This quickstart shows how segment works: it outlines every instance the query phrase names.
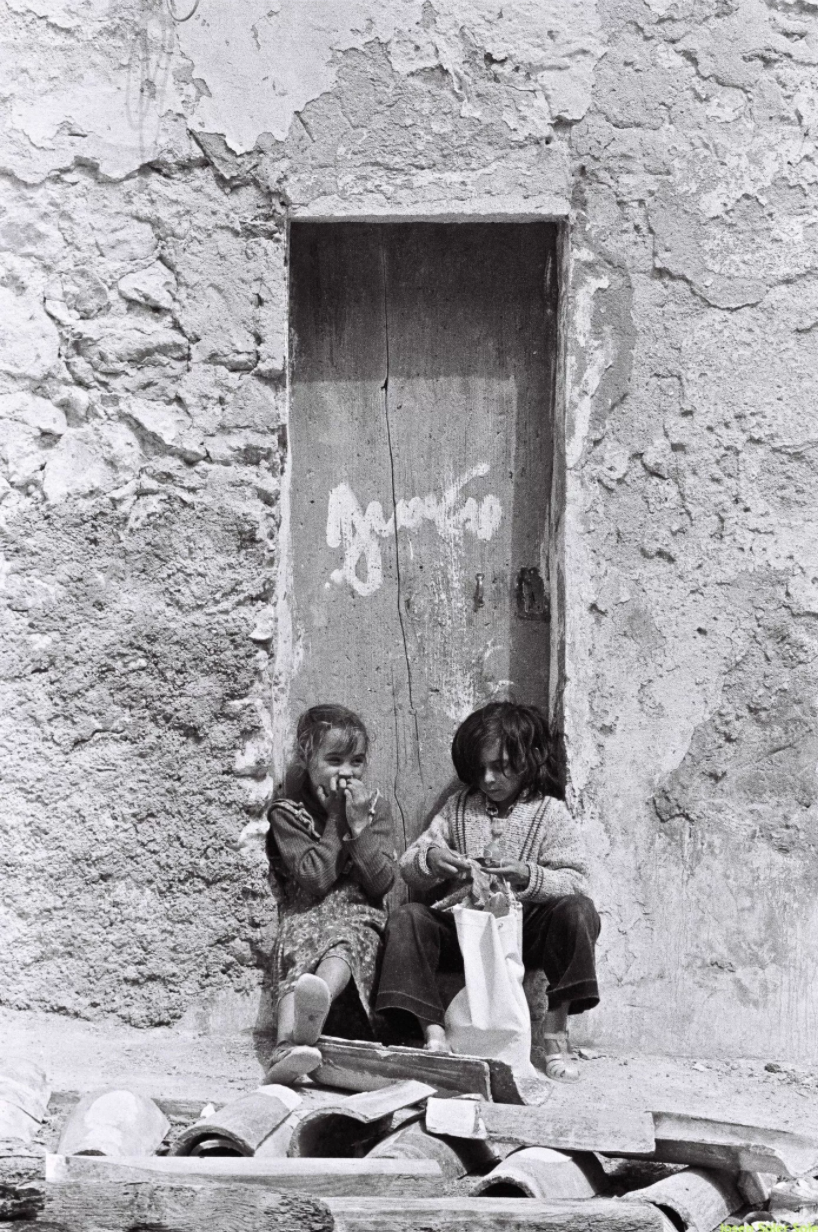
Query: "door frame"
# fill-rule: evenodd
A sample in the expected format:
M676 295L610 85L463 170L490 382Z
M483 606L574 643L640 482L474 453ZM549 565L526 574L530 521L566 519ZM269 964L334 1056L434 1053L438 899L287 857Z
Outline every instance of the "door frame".
M568 772L564 728L564 704L566 649L565 517L567 465L566 446L568 394L567 368L571 259L569 211L540 212L495 210L454 211L444 208L416 208L375 210L352 204L341 212L308 205L291 208L286 218L285 239L286 268L284 337L286 430L290 426L292 383L290 344L290 240L292 223L399 223L428 222L453 224L550 222L557 225L558 285L557 357L553 415L553 460L549 501L550 516L547 537L548 587L551 615L549 626L549 688L546 708L551 728L558 735L555 746L562 789ZM280 475L279 553L273 604L276 636L270 695L273 744L273 778L280 787L292 749L292 726L289 714L290 685L300 660L300 647L296 641L291 600L293 585L290 491L292 475L292 455L288 444Z

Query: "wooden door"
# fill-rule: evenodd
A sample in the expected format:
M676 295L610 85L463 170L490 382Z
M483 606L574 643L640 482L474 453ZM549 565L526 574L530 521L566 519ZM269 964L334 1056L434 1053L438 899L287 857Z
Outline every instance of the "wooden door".
M317 701L339 701L360 712L372 733L372 777L392 798L399 847L416 838L453 775L449 752L454 728L472 709L496 697L547 704L550 645L546 573L557 335L556 225L551 224L297 223L291 228L291 396L293 609L297 648L290 698L291 716Z

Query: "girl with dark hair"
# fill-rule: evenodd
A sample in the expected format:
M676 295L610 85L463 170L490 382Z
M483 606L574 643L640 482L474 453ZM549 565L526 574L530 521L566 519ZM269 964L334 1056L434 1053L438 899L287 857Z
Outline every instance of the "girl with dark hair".
M474 859L492 872L505 877L523 906L523 959L526 966L543 969L548 981L548 1009L540 1036L545 1042L547 1076L558 1081L576 1081L580 1075L567 1050L567 1018L599 1003L593 952L601 924L593 903L586 895L586 865L578 832L563 801L556 797L548 722L538 708L498 701L472 713L458 728L452 744L452 762L465 787L454 794L400 861L400 871L411 890L435 892L438 900L469 879ZM437 971L463 969L452 914L414 901L399 908L389 918L376 1008L388 1016L411 1014L420 1024L428 1050L449 1051L444 1028L444 1008L436 982Z
M279 905L279 925L274 957L279 990L277 1041L265 1081L287 1083L315 1069L322 1061L316 1045L331 1005L352 979L366 1013L371 1017L371 999L377 959L386 918L382 899L393 884L395 855L389 806L376 790L373 794L363 783L370 738L360 717L341 705L327 704L313 707L299 718L296 735L296 766L292 791L271 804L266 842L271 887Z

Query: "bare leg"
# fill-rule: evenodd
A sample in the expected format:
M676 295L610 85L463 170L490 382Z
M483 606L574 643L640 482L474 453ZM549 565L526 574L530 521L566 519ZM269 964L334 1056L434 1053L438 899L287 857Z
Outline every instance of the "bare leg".
M278 1003L277 1020L277 1028L276 1043L291 1041L293 1036L294 1016L294 992L289 992L282 997Z
M422 1023L425 1041L424 1048L430 1052L447 1053L451 1054L452 1050L446 1038L444 1027L438 1024L432 1023Z
M278 1007L277 1042L269 1062L265 1083L290 1084L316 1069L322 1062L321 1052L315 1047L331 1004L330 988L323 978L312 974L303 974L296 980L294 988L280 999ZM340 973L330 969L330 974L337 984Z
M330 956L321 962L316 971L316 975L326 983L329 989L331 998L334 1001L346 987L351 977L351 972L349 967L343 959L334 956Z
M543 1033L547 1035L563 1035L567 1030L567 1024L568 1016L566 1003L556 1009L547 1011L542 1020ZM544 1050L548 1054L556 1054L562 1051L559 1040L550 1039L546 1038Z
M547 1011L543 1019L543 1029L540 1036L543 1040L544 1051L546 1055L545 1070L547 1076L555 1081L574 1082L580 1078L580 1072L568 1054L567 1035L568 1005L564 1004L555 1009Z
M304 974L297 979L294 989L294 996L292 1036L295 1043L314 1046L321 1035L332 1003L348 985L351 977L350 966L339 956L330 955L321 961L315 974Z
M322 962L317 969L315 978L321 979L328 989L330 1001L335 1000L348 984L351 977L350 969L344 961L336 957L330 957ZM296 1022L296 994L292 991L285 994L278 1003L276 1043L294 1041ZM326 1014L317 1025L316 1039L321 1032Z
M335 1000L347 985L351 977L350 969L342 959L331 956L319 964L315 974L328 986L331 1000ZM292 1041L294 1036L295 1018L295 992L287 992L278 1003L277 1026L277 1042Z
M301 1077L315 1070L321 1063L321 1052L313 1047L295 1043L295 992L288 992L278 1002L278 1014L276 1044L268 1064L265 1083L277 1083L289 1085Z

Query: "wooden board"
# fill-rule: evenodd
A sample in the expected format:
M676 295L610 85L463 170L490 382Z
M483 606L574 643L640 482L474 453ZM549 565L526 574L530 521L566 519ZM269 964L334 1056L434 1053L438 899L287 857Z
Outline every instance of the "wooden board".
M25 1219L10 1225L17 1232L204 1232L333 1232L333 1218L323 1200L302 1193L280 1194L261 1187L238 1184L215 1185L202 1182L191 1182L169 1185L151 1181L101 1184L71 1183L46 1185L43 1213L36 1221Z
M406 1080L369 1092L364 1092L348 1097L338 1106L345 1114L366 1123L377 1120L384 1116L425 1101L436 1093L436 1087L417 1080Z
M42 1149L22 1143L17 1139L0 1141L0 1223L34 1219L44 1206L45 1169L46 1157Z
M549 1202L520 1198L481 1198L451 1197L432 1200L420 1199L392 1202L375 1199L331 1199L327 1201L334 1217L336 1232L672 1232L672 1226L656 1207L634 1203L621 1203L615 1199L592 1199L570 1202Z
M290 689L290 728L297 712L319 700L339 700L359 710L373 733L372 777L392 799L399 847L417 837L453 776L448 752L455 726L472 708L501 695L548 705L550 633L547 574L553 409L557 347L556 225L550 223L416 224L294 224L291 229L290 266L292 341L290 438L292 455L291 509L294 629L303 654Z
M179 1185L188 1181L212 1185L229 1183L263 1187L270 1191L299 1191L321 1196L430 1195L439 1190L443 1175L440 1166L433 1160L402 1160L390 1158L365 1159L302 1159L213 1158L205 1160L189 1157L122 1158L114 1160L104 1158L48 1156L45 1176L50 1183L78 1182L84 1184L102 1184L114 1181L150 1181L158 1185Z
M428 1100L425 1125L429 1132L448 1136L513 1142L520 1146L544 1146L565 1150L594 1151L615 1154L652 1151L654 1143L653 1121L650 1114L589 1104L578 1098L574 1104L547 1104L541 1107L525 1107L482 1101Z
M426 1083L439 1092L476 1093L487 1099L491 1099L491 1082L488 1062L479 1059L432 1053L414 1048L390 1048L376 1043L344 1040L323 1035L318 1043L324 1062L312 1075L315 1081L324 1085L352 1091L375 1091L402 1080L413 1079Z
M653 1112L656 1142L654 1158L665 1162L724 1169L734 1172L742 1171L768 1173L791 1178L812 1174L818 1171L818 1140L794 1133L757 1126L750 1126L675 1113Z

